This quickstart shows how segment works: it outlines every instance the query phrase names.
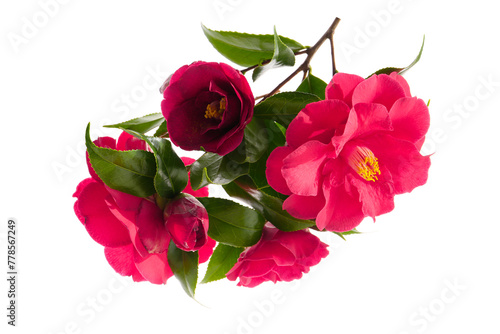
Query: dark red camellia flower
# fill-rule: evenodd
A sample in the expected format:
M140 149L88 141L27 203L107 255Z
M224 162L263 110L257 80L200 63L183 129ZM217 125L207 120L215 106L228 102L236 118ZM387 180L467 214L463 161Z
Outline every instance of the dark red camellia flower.
M301 278L303 274L309 272L310 267L317 264L328 255L327 245L319 240L316 236L312 234L306 229L293 232L283 232L268 223L264 227L263 233L260 241L255 245L248 248L242 252L236 264L226 275L228 279L234 281L239 278L238 286L254 287L266 281L271 281L275 283L278 281L290 281Z
M154 197L142 198L127 194L107 187L88 163L89 171L92 177L80 182L74 195L77 199L74 206L75 213L93 239L105 247L105 254L106 258L115 271L124 276L132 276L134 281L148 281L155 284L165 284L168 278L173 275L167 260L167 252L171 237L166 229L163 217L163 210L157 204ZM115 139L108 137L100 137L94 142L97 146L120 150L148 149L147 144L143 141L123 132L116 143ZM208 237L204 246L199 248L200 262L206 262L211 255L216 242ZM194 192L189 184L184 191L197 196L208 196L208 189L202 189ZM183 158L184 163L192 163L193 159Z
M174 144L185 150L198 150L202 147L206 151L224 155L234 150L242 141L245 127L252 119L255 100L247 80L239 71L224 63L206 62L199 61L182 67L171 76L169 83L164 92L164 99L161 106L163 114L167 122L167 127L170 138Z
M351 74L337 73L326 88L326 100L308 104L290 124L286 132L287 146L279 147L273 151L268 160L266 173L269 184L276 190L289 196L282 207L295 217L303 219L315 219L318 229L341 232L353 229L367 216L374 217L389 212L394 208L394 196L411 191L427 182L430 158L419 153L430 122L429 111L424 101L412 96L408 85L404 78L396 73L376 75L366 79Z

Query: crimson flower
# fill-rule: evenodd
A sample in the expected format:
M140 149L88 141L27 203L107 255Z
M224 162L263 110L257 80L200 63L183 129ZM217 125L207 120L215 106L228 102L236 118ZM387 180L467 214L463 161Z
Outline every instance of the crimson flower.
M427 182L430 158L419 153L430 122L428 107L423 100L411 96L409 87L404 78L396 73L389 75L374 75L367 79L351 74L337 73L326 88L326 100L308 104L290 124L286 134L287 146L275 148L268 159L266 173L269 184L277 191L289 196L282 207L295 217L303 219L315 219L318 229L340 232L352 230L367 216L374 218L394 209L394 195L409 192Z
M250 87L246 79L239 71L224 63L206 62L199 61L180 68L172 75L164 92L164 99L161 105L163 114L167 122L167 128L171 141L176 145L185 150L198 150L202 148L206 151L224 155L234 150L242 142L245 127L252 119L255 100Z
M116 272L124 276L132 276L134 281L148 281L155 284L165 284L168 278L173 275L167 260L167 252L171 237L167 231L163 217L163 210L157 204L154 197L142 198L108 188L97 175L87 160L91 177L80 182L73 196L77 198L74 207L75 213L93 239L104 247L105 256L109 263ZM94 142L97 146L120 150L148 149L147 144L143 141L123 132L117 142L112 137L100 137ZM200 262L206 262L211 255L216 242L209 238L204 246L199 250ZM194 192L189 184L184 191L197 196L208 196L208 189L202 189ZM182 159L186 163L190 163L193 159Z
M264 227L261 239L257 244L248 248L242 252L236 264L226 275L229 280L234 281L239 278L238 286L254 287L266 281L271 281L275 283L278 281L290 281L301 278L303 274L309 272L310 267L317 264L328 255L327 245L319 240L316 236L312 234L306 229L293 232L284 232L267 223Z

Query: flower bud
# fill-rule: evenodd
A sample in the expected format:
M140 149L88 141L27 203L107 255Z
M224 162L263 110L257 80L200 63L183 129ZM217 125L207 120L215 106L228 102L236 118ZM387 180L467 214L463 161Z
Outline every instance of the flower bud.
M185 251L195 251L201 248L206 243L208 238L207 234L209 223L208 213L202 204L193 196L185 193L182 193L167 203L164 210L164 221L167 230L177 247Z

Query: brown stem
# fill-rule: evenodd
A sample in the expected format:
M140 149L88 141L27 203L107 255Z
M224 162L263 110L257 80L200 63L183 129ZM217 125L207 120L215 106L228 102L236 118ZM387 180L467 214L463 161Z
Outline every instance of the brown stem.
M335 75L336 71L334 58L333 39L333 35L336 28L340 21L339 17L335 19L331 25L321 38L311 47L307 49L302 51L302 53L308 54L305 60L294 72L275 88L271 92L267 94L263 97L262 101L271 96L275 94L286 84L292 79L300 72L304 72L304 79L309 71L309 66L312 59L315 54L325 41L329 38L331 47L332 55L332 62L333 72Z

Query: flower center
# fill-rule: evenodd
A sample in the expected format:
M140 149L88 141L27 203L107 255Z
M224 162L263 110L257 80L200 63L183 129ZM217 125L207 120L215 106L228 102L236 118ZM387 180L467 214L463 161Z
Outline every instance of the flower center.
M379 168L378 160L375 156L371 150L365 147L361 147L357 146L352 152L349 156L347 160L350 167L354 169L362 178L368 181L374 181L378 180L377 174L378 175L382 174Z
M221 120L224 112L226 108L226 98L224 97L219 100L220 101L215 101L207 105L207 109L206 109L204 117L208 119L211 118L218 119L216 120Z

